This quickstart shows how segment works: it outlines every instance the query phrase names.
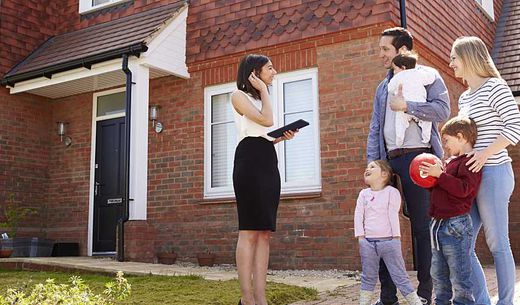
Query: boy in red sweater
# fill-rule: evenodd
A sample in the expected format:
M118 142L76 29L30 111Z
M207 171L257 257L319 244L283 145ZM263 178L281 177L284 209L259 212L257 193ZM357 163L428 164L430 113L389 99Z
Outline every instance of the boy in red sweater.
M471 289L470 243L473 237L471 219L469 215L470 208L476 196L481 180L482 171L475 173L469 170L466 164L469 159L477 137L477 128L475 122L468 118L455 117L446 122L441 131L444 150L451 158L443 169L442 164L438 163L433 165L423 162L420 169L430 176L438 177L438 184L431 189L431 202L429 214L432 218L430 224L430 231L432 250L431 274L434 286L436 305L459 304L476 304Z

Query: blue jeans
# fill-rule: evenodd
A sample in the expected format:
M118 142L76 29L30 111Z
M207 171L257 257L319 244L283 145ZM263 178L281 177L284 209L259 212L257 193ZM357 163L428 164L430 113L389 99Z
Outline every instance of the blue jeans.
M415 261L418 282L417 293L420 297L425 298L430 303L432 295L433 283L430 275L431 259L431 248L429 234L429 224L430 218L428 214L430 203L430 195L429 191L414 184L411 180L409 173L409 168L411 161L421 152L412 152L391 160L389 162L394 172L400 176L403 188L404 197L408 209L412 230ZM385 304L393 304L398 301L396 288L382 259L380 263L379 277L381 284L380 300Z
M453 298L453 305L474 305L475 301L473 297L470 279L471 277L471 270L470 247L473 236L472 220L468 214L441 220L432 220L430 223L430 232L432 236L432 255L431 274L433 282L435 294L435 305L450 305Z
M491 303L483 271L475 252L475 243L480 229L483 225L488 248L493 255L498 285L498 293L499 299L497 305L513 305L515 278L515 264L511 250L509 239L508 224L509 226L508 211L509 201L514 188L514 176L511 163L507 163L496 166L486 166L482 168L483 173L482 180L475 204L473 205L470 213L473 224L473 235L471 256L472 270L472 283L475 300L477 305L490 305Z

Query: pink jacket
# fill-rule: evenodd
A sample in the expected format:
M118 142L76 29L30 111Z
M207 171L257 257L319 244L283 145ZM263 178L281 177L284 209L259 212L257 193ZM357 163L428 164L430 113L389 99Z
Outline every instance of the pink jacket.
M399 191L395 188L391 186L387 186L382 190L378 191L374 191L369 188L362 190L359 195L357 201L354 218L355 237L363 236L366 238L377 238L400 237L399 212L401 204L401 197Z

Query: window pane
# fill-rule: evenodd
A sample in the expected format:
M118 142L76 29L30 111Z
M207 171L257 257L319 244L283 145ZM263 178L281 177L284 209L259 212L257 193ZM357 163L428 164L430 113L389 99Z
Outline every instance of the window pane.
M211 149L211 187L217 187L232 186L232 173L234 152L236 144L237 138L236 130L234 122L229 122L231 123L216 124L211 127L211 140L212 138Z
M102 4L111 2L111 0L92 0L92 6L96 6Z
M315 161L317 157L314 147L316 142L316 136L314 133L314 126L313 113L309 111L309 112L293 114L284 116L284 125L295 121L299 119L304 119L310 123L310 125L300 130L295 138L289 141L285 141L285 182L306 181L313 180L317 175L315 164Z
M97 97L97 117L101 116L119 113L125 113L125 91L102 96Z
M233 115L231 103L231 95L232 94L228 93L221 94L212 96L212 118L211 122L214 123L233 121Z
M284 112L289 113L305 111L312 111L313 108L312 79L307 79L303 80L297 81L292 82L284 83L283 87L284 93Z

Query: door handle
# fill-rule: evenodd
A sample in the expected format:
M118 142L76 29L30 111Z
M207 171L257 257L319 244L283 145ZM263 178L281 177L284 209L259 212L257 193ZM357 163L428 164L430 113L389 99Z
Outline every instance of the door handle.
M98 190L99 188L102 184L96 181L95 184L94 191L94 195L97 196L98 194Z

